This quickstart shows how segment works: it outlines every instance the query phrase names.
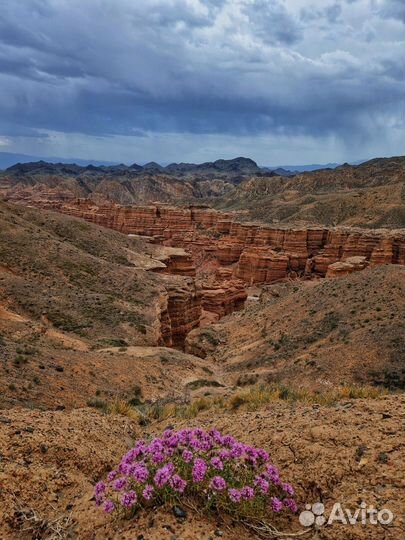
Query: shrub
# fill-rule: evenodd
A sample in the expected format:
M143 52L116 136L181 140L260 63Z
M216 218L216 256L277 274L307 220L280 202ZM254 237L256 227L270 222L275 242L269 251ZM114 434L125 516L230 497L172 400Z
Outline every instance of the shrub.
M106 402L102 400L98 399L88 399L87 402L87 406L99 409L105 412L106 411L108 406Z
M214 429L207 432L198 428L176 431L169 429L164 432L161 438L155 438L149 444L142 440L137 441L134 448L124 455L118 467L109 473L106 481L99 481L95 487L95 502L107 512L118 511L130 515L140 508L145 508L155 504L174 503L184 498L190 498L199 502L206 511L224 511L236 517L265 520L273 513L284 510L296 512L297 506L293 498L294 490L290 484L282 482L275 466L270 462L268 453L260 448L255 448L237 441L234 437L222 434Z
M126 416L134 420L139 422L141 416L139 412L128 403L124 400L116 399L111 403L107 405L106 409L106 413L114 415L114 414L118 414Z
M20 354L17 354L14 360L14 362L15 366L19 366L27 363L28 359Z

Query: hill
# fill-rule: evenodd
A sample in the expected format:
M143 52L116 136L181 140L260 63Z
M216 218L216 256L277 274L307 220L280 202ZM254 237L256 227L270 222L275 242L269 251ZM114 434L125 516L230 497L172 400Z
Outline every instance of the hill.
M219 200L211 202L220 208L244 210L246 219L255 219L269 222L357 226L364 227L405 227L405 157L374 159L356 166L345 165L332 170L319 170L297 175L292 178L249 178Z
M140 240L63 215L8 205L0 202L0 348L1 352L0 373L1 386L0 407L22 404L29 406L54 407L59 404L68 407L82 405L98 396L100 400L111 400L117 397L129 398L142 389L144 399L177 392L181 395L189 378L207 376L198 360L173 349L167 349L177 332L183 332L189 302L193 301L193 292L188 287L188 278L168 275L164 277L144 270L155 264L165 266L153 258L159 248L147 246ZM185 317L176 313L177 301L186 311ZM171 367L169 376L162 376L167 366Z
M235 384L254 384L258 382L273 382L319 390L342 384L373 384L393 388L405 389L405 369L401 352L405 349L404 331L405 325L405 267L388 265L348 275L343 278L303 282L294 282L266 287L259 302L254 302L243 311L230 315L210 327L193 330L187 338L187 351L218 363Z
M356 166L346 164L333 169L316 170L295 175L285 170L268 170L259 168L255 162L245 157L198 164L178 163L163 167L153 162L141 166L135 163L131 165L98 166L90 165L84 167L74 164L40 162L17 164L0 174L0 197L13 202L43 206L74 200L78 198L87 198L98 204L109 201L124 205L150 204L157 201L166 203L187 204L209 204L221 209L240 211L245 220L258 220L271 223L342 225L376 228L381 227L403 227L405 223L404 187L405 183L405 157L374 159Z

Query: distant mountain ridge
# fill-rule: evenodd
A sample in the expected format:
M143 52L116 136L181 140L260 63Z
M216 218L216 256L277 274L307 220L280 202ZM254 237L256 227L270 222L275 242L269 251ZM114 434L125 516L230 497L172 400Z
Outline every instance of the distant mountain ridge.
M0 152L0 170L3 170L18 163L25 163L43 161L49 163L64 163L69 164L73 163L82 166L93 165L97 166L106 165L113 165L117 163L113 161L91 160L90 158L89 160L77 158L68 158L36 156L32 155L7 152Z
M207 162L199 164L189 163L172 163L166 166L162 166L155 162L149 162L143 166L136 163L130 165L118 164L106 165L102 163L98 165L91 164L81 165L75 163L39 161L16 163L7 168L6 171L15 174L25 174L29 173L38 174L64 174L77 175L86 172L92 173L97 172L105 174L146 173L162 173L174 175L200 174L201 175L231 174L250 175L260 174L266 171L258 166L256 162L249 158L242 157L238 157L230 160L221 159L211 162Z
M212 162L206 162L198 164L192 163L172 163L165 165L160 164L154 161L149 162L143 165L137 163L129 164L125 164L112 161L106 161L76 158L47 157L5 152L0 152L0 170L4 170L18 164L37 163L39 162L58 165L62 164L74 166L87 167L94 170L93 167L111 167L115 170L125 170L127 169L155 173L163 172L173 174L202 173L202 174L232 172L242 172L245 174L256 174L273 172L281 176L290 176L302 172L321 169L333 169L343 164L336 163L297 165L260 166L252 159L243 157L239 157L232 159L219 159ZM367 160L358 160L349 164L353 165L359 164Z

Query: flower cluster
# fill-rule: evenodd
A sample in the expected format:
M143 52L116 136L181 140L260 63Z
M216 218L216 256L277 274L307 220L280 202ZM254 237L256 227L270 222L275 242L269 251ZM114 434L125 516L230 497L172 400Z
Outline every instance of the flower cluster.
M293 487L289 484L281 481L278 471L270 461L268 453L262 449L243 444L230 435L223 435L217 430L205 431L198 428L176 431L166 430L161 437L148 442L141 440L123 457L118 467L109 473L106 481L99 481L95 487L95 503L109 513L115 510L134 510L155 502L175 501L186 495L196 498L207 508L220 508L235 513L239 511L246 515L263 517L272 512L280 512L285 509L293 512L297 511Z

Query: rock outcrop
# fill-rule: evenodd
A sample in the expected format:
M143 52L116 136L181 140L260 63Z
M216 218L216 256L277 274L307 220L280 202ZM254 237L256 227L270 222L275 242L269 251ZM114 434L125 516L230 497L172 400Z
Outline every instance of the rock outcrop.
M353 272L362 270L368 266L368 262L365 256L355 256L346 258L342 261L334 263L328 266L326 276L328 278L333 278L340 277L344 276Z
M235 275L240 279L250 284L257 283L269 283L283 279L287 276L288 268L290 257L285 254L278 253L267 247L259 247L253 246L245 249L241 255L238 263L235 269Z
M194 277L196 274L196 269L192 255L188 252L180 248L166 247L162 247L160 255L156 257L163 265L154 269L155 272Z
M179 276L168 276L162 275L163 283L168 295L163 299L160 317L161 325L161 338L162 344L179 348L183 348L186 336L192 329L198 327L200 323L201 311L201 293L196 287L195 281L190 278L186 278Z
M202 285L201 291L202 295L202 306L205 311L217 314L219 318L236 311L242 310L248 295L243 281L232 279L234 280L226 280L205 285Z
M218 211L205 206L174 207L166 204L157 204L149 206L126 207L111 203L97 204L87 199L52 201L52 207L57 210L129 234L142 235L152 243L179 249L167 250L159 259L165 266L156 265L155 271L179 275L193 276L216 271L218 267L231 269L226 277L235 277L242 280L247 284L258 283L269 283L290 277L330 276L342 273L347 266L334 267L328 272L328 268L338 262L345 263L352 257L363 257L373 266L381 264L405 264L405 233L400 230L367 230L348 228L332 228L320 227L298 228L276 227L258 223L238 222L238 214Z

